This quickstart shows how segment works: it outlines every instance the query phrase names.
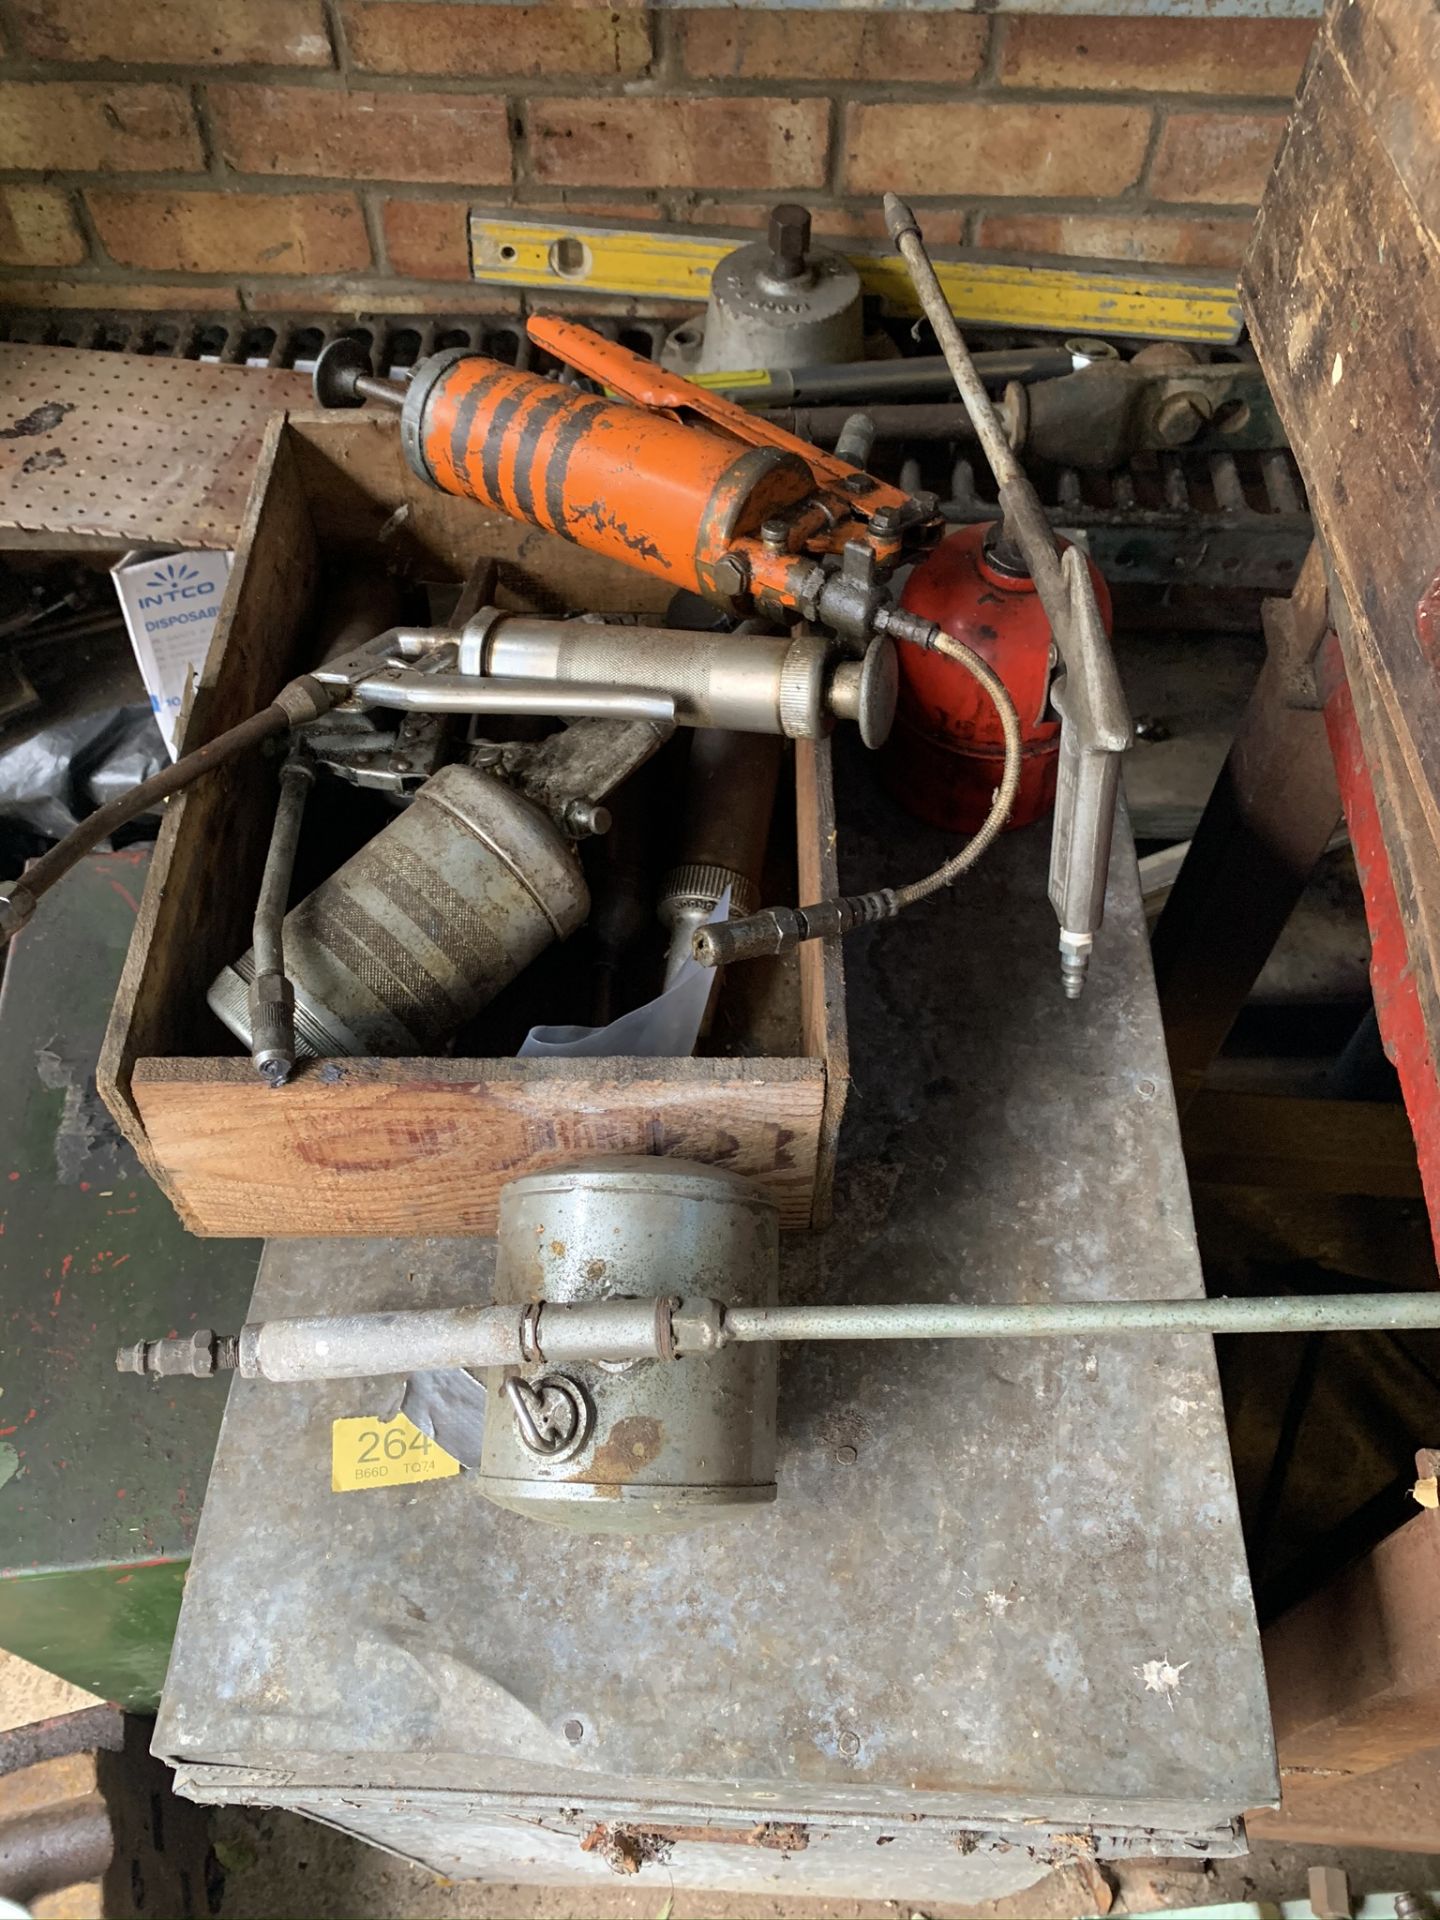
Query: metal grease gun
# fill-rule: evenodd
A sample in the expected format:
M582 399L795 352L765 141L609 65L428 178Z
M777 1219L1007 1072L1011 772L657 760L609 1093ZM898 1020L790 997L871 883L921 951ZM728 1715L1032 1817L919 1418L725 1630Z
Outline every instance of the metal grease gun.
M941 530L933 495L906 493L579 325L533 316L526 327L535 343L606 390L602 396L456 348L424 359L405 385L374 377L363 343L343 337L324 350L314 372L320 404L347 408L372 400L397 408L406 460L424 480L702 596L734 616L815 625L861 655L883 638L949 654L978 674L1004 718L1009 696L976 658L929 621L894 604L889 583L894 570L932 547ZM1018 461L942 294L911 210L887 195L886 217L998 482L1004 538L1030 571L1054 637L1056 672L1050 697L1063 723L1050 878L1066 993L1078 997L1103 911L1121 755L1132 739L1129 715L1087 567L1062 558L1037 496ZM795 908L771 908L696 932L695 958L715 967L891 916L957 878L999 834L1013 794L1003 781L990 818L961 853L919 883Z

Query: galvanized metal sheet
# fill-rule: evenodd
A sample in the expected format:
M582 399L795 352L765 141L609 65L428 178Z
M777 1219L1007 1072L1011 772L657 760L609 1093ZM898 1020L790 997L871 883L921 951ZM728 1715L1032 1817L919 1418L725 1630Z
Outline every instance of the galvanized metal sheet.
M309 1806L324 1789L440 1797L402 1846L437 1865L481 1838L466 1820L592 1818L862 1823L873 1842L886 1822L989 1833L1031 1821L1030 1838L1104 1828L1103 1845L1210 1846L1237 1814L1276 1791L1267 1706L1211 1345L1185 1339L785 1350L781 1360L779 1502L722 1531L653 1539L571 1539L486 1505L469 1476L391 1492L330 1493L330 1420L394 1407L397 1383L233 1388L156 1738L156 1751L185 1762L187 1791ZM1087 997L1061 998L1045 891L1045 830L1010 834L954 895L847 942L855 1081L831 1232L785 1247L784 1299L1040 1299L1198 1294L1201 1282L1128 830L1124 827ZM476 1242L271 1243L255 1305L265 1315L486 1296L494 1253ZM936 863L942 843L882 802L847 742L841 776L846 886L871 886ZM730 1847L714 1846L699 1881L731 1886ZM367 1798L342 1823L388 1839ZM803 1853L787 1886L834 1893L842 1883L805 1877Z
M275 410L309 404L309 379L290 371L219 366L132 354L77 351L69 348L0 344L0 547L39 544L117 548L149 543L228 549L235 544L265 426Z

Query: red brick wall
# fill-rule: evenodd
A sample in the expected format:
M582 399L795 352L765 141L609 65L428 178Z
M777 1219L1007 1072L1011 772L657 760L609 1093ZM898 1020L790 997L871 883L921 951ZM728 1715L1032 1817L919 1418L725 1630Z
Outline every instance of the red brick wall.
M1313 29L1280 21L1067 18L986 14L493 6L451 0L0 0L0 302L428 309L469 305L464 209L477 202L745 226L777 194L806 199L825 233L878 234L878 195L891 185L916 198L934 241L1228 268L1237 262Z

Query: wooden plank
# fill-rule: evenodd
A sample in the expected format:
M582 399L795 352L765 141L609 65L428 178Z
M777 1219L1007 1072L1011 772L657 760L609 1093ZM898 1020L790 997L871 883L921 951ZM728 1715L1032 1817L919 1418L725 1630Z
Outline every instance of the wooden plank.
M1440 10L1408 0L1359 0L1329 9L1259 217L1240 283L1253 338L1300 466L1338 585L1350 609L1357 640L1421 807L1428 839L1440 842L1440 676L1417 625L1417 608L1440 567L1440 302L1440 171L1435 142L1440 119Z
M850 1085L842 941L837 939L803 943L799 949L802 1019L802 1053L825 1062L826 1078L824 1106L820 1121L814 1201L810 1224L818 1229L828 1225L832 1216L833 1186L839 1134ZM795 756L798 904L808 904L839 895L838 836L835 813L832 750L829 740L797 742Z
M1152 956L1178 1106L1183 1115L1248 997L1342 815L1323 713L1295 709L1286 702L1286 670L1273 654L1262 669L1231 748L1154 929Z
M274 766L257 754L235 760L169 801L96 1072L99 1091L154 1179L172 1192L163 1159L156 1154L132 1098L131 1076L138 1057L187 1051L212 1027L204 994L218 967L249 944L248 927L268 840L275 788ZM264 706L288 677L317 584L319 558L305 497L280 415L267 431L234 565L181 745L189 751Z
M1440 1745L1440 1511L1423 1511L1264 1632L1263 1639L1277 1749L1284 1766L1359 1774L1386 1767Z
M1440 1135L1437 1118L1440 1083L1440 956L1433 938L1440 919L1433 900L1440 878L1414 784L1407 776L1365 658L1354 646L1351 624L1341 608L1338 644L1345 659L1345 679L1327 702L1326 719L1371 934L1371 982L1381 1038L1397 1072L1413 1132L1432 1228L1440 1246Z
M1431 1853L1440 1852L1440 1751L1440 1746L1389 1767L1360 1775L1282 1767L1282 1803L1279 1809L1260 1809L1246 1814L1245 1825L1249 1840L1273 1846L1314 1845Z
M1413 1136L1403 1106L1200 1088L1183 1112L1183 1146L1191 1183L1234 1185L1315 1193L1418 1198L1422 1192Z
M819 1060L348 1060L309 1064L280 1095L262 1085L246 1060L169 1059L138 1062L132 1095L178 1209L193 1232L218 1235L494 1234L500 1188L513 1177L585 1153L662 1153L697 1159L756 1178L776 1198L785 1228L809 1226L827 1073Z

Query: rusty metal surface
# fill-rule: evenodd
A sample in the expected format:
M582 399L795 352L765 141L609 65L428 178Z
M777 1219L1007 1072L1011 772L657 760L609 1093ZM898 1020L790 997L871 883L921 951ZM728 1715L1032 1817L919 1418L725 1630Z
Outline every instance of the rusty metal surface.
M65 347L0 344L0 547L41 544L116 549L147 543L223 548L234 546L264 428L275 410L309 404L309 381L294 372L211 365L117 353L79 353Z
M755 1847L678 1842L666 1871L680 1884L977 1899L1036 1877L1035 1859L1090 1832L1099 1851L1233 1848L1233 1819L1276 1789L1265 1692L1211 1345L1190 1336L1157 1341L800 1348L781 1356L777 1504L719 1533L571 1541L487 1505L468 1477L354 1496L330 1493L330 1419L392 1409L395 1384L233 1388L155 1741L193 1795L297 1806L449 1872L547 1879L609 1871L578 1843L599 1819L637 1826L802 1823L812 1843L787 1859ZM1077 1008L1054 983L1043 831L1010 835L952 898L847 943L856 1095L843 1139L834 1229L784 1248L784 1300L972 1300L1199 1294L1201 1281L1128 831L1123 825L1091 986ZM494 1253L475 1241L271 1243L260 1275L257 1314L454 1302L489 1290ZM841 752L845 885L895 881L897 846L918 871L941 845L873 795L856 753Z

